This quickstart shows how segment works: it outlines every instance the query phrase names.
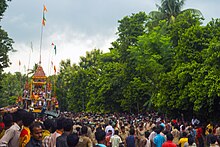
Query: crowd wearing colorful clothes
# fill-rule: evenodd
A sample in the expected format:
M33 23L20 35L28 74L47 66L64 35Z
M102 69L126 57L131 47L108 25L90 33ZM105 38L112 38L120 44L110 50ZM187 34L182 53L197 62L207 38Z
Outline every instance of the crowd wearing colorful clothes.
M211 122L207 124L203 125L198 119L194 118L189 122L186 122L182 119L168 119L159 115L155 112L135 115L133 114L122 113L106 114L82 113L75 113L67 112L61 113L59 117L55 118L46 116L37 119L34 114L18 108L17 112L5 113L2 116L2 120L0 123L0 147L178 147L215 147L220 146L220 126Z

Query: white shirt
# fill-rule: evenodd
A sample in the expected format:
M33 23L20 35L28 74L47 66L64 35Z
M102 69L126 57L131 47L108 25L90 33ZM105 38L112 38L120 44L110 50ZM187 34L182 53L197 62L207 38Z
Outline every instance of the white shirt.
M112 145L112 147L119 147L119 144L123 142L122 141L121 139L118 135L114 135L110 138L110 142Z
M21 131L20 127L16 124L18 123L14 123L10 128L6 130L4 135L0 140L0 147L14 147L19 146L19 138Z

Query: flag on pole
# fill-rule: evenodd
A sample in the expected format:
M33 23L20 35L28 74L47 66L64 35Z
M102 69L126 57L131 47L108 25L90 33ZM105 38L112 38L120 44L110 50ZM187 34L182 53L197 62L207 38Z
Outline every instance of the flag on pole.
M47 12L47 9L45 5L44 4L44 8L43 11L46 12Z
M43 13L42 25L45 26L46 22L45 14Z
M47 9L45 5L43 7L43 15L42 24L44 27L46 23L45 12L47 12Z
M57 49L56 51L56 45L53 43L50 45L54 46L54 51L56 56Z
M56 66L54 64L54 73L56 73Z
M56 54L56 45L54 45L54 46L55 56Z

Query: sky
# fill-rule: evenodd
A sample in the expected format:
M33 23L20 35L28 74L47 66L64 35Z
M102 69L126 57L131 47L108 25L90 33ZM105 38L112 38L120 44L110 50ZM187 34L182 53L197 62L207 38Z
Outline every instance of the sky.
M71 59L71 63L79 64L80 56L85 56L86 52L95 49L99 49L106 53L111 46L111 42L115 41L117 37L116 32L119 25L118 20L121 20L123 17L132 15L132 13L136 13L143 11L148 14L150 11L157 10L156 4L160 4L160 0L13 0L7 4L9 5L0 24L2 27L14 41L13 48L18 51L9 53L9 57L11 63L10 67L5 69L5 72L21 72L25 75L27 68L31 69L35 63L38 63L40 58L40 44L42 23L41 25L42 17L43 5L47 6L47 11L45 15L46 19L46 24L43 28L42 43L42 57L41 59L44 70L47 75L53 75L53 69L51 65L51 60L59 71L59 64L61 60ZM220 0L186 0L185 4L183 9L192 8L198 9L202 12L205 19L204 24L208 22L213 18L220 18L219 8ZM53 43L56 45L57 53L54 52L54 46L50 45ZM33 52L31 49L31 41L33 45ZM19 60L21 64L19 67Z

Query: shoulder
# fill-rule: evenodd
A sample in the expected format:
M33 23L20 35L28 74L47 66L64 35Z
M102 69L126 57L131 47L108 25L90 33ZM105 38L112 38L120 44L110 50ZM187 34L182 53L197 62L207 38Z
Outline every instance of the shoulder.
M23 136L28 135L28 133L29 133L27 129L22 129L20 136L21 137L25 137Z

